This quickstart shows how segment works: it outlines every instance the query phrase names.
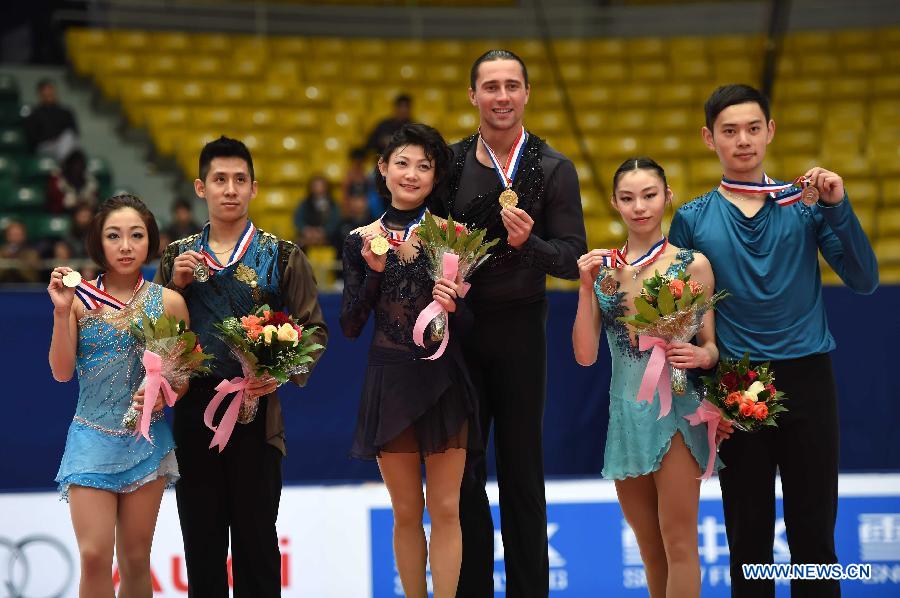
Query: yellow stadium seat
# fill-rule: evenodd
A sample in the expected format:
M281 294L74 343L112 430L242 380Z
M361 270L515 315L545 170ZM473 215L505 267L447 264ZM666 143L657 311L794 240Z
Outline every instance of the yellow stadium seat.
M376 84L385 81L385 70L384 66L381 62L373 61L361 62L355 62L349 66L349 78L353 81L366 84Z
M376 59L382 59L388 56L389 46L386 40L378 38L363 38L350 40L349 47L351 56L357 59L365 59L369 60Z
M651 60L639 62L633 62L629 69L631 78L637 81L664 81L668 76L668 67L667 63L661 60Z
M308 39L310 46L311 52L317 59L334 59L337 57L344 57L349 55L348 43L345 39L330 37L317 37Z
M266 129L275 126L277 123L276 113L274 109L267 107L257 107L246 111L243 117L252 127Z
M877 181L869 178L844 178L844 187L854 207L858 206L875 207L879 204L880 198L880 190ZM837 173L844 176L839 168L836 164Z
M876 214L877 210L875 208L864 206L857 206L854 201L853 210L865 232L871 237L874 237L876 225Z
M557 39L552 41L552 46L557 59L560 63L567 62L571 62L578 63L584 60L587 55L588 48L586 40L580 39L574 39Z
M722 176L722 167L718 160L713 158L705 158L701 159L693 159L688 164L688 175L690 187L703 187L708 189L717 184Z
M426 79L431 82L436 84L455 85L459 85L467 80L467 75L458 63L445 63L430 66L426 71Z
M775 73L778 80L788 80L796 76L800 73L799 59L785 54L780 54L777 58Z
M879 275L880 283L883 285L900 283L900 266L889 265L885 266L879 263Z
M637 155L642 152L641 139L635 136L617 134L597 139L585 139L586 144L588 144L592 154L603 160L610 160L608 161L621 160Z
M704 37L696 36L691 37L677 37L668 39L669 54L672 58L673 62L676 63L684 58L691 57L702 59L706 59L706 41Z
M385 73L385 77L389 82L406 83L412 83L420 81L424 76L424 69L418 63L411 61L403 61L401 62L391 62L386 68Z
M606 62L597 62L589 65L589 80L599 82L619 82L625 80L628 76L628 67L620 61L608 61Z
M636 108L640 108L652 105L656 91L651 84L645 83L636 83L638 82L621 86L616 95L616 101L618 106L626 108L632 107Z
M407 60L416 61L428 56L427 44L425 41L416 39L397 39L389 41L389 56L397 57L403 60Z
M530 100L529 105L532 110L546 108L555 109L563 105L563 98L559 88L550 86L540 86L532 89L530 95Z
M247 83L236 81L230 81L222 84L217 83L210 83L210 90L214 98L224 103L233 104L242 104L254 98Z
M319 138L318 134L311 134L296 132L290 132L278 131L272 135L271 140L273 148L272 153L287 158L296 158L307 159Z
M456 40L435 40L427 42L428 52L429 56L437 58L442 62L454 62L458 64L464 63L467 59L466 43ZM485 48L473 56L473 59L489 48Z
M788 104L781 104L779 109L777 105L773 111L772 116L776 123L783 128L796 128L821 125L824 119L824 110L820 104L809 102L799 102ZM776 128L775 140L780 134Z
M710 56L714 59L726 56L746 56L755 57L762 52L764 43L764 37L757 35L753 36L739 35L725 35L723 36L715 36L707 38L706 43Z
M900 263L900 236L894 236L892 237L878 239L874 244L874 249L880 266L887 264L896 264Z
M268 59L264 57L248 56L242 56L234 61L230 70L235 76L253 79L259 78L268 68Z
M124 104L157 104L169 100L163 80L155 78L144 79L136 78L121 79L119 96Z
M823 146L833 146L851 148L855 151L861 151L864 146L864 130L857 128L828 128L822 132L822 142Z
M895 73L900 69L900 50L896 49L886 50L888 51L883 51L882 54L886 70Z
M179 104L190 103L196 103L208 101L210 97L206 82L189 81L182 81L174 82L169 85L168 91L172 101Z
M313 61L309 61L304 64L304 73L307 80L314 84L320 84L342 80L345 76L345 68L349 65L341 60L323 58Z
M190 42L191 44L191 53L196 56L205 55L223 55L230 52L233 41L228 34L218 33L203 33L199 34L192 34Z
M154 52L160 52L180 54L192 51L190 38L187 33L179 32L150 32L150 41L151 47Z
M171 77L180 76L182 71L181 62L178 56L173 54L152 53L141 57L140 61L143 74L150 76L169 76Z
M580 87L573 87L569 89L570 96L578 111L587 108L602 106L608 106L613 103L615 94L612 86L596 85L591 85Z
M277 126L280 130L289 131L310 131L318 129L323 115L320 110L309 108L287 108L277 110Z
M697 96L696 89L694 85L690 83L680 82L666 83L654 90L655 102L657 106L682 106L687 105L694 106L700 103L700 99Z
M900 96L900 74L887 74L877 76L872 79L872 96L878 98L893 97Z
M139 65L136 55L122 52L122 53L117 52L115 53L105 53L97 58L95 65L96 69L98 75L108 77L113 76L131 76L135 74Z
M875 40L875 36L873 36L872 31L867 29L861 30L846 29L834 31L833 38L834 47L840 50L863 49L873 47Z
M298 203L298 193L292 188L261 186L257 197L253 200L259 210L259 207L268 214L282 214L289 218Z
M206 129L217 129L227 127L236 124L235 111L231 108L215 106L201 106L191 110L191 126Z
M588 59L592 62L606 60L617 60L622 59L626 56L624 39L618 38L602 38L600 39L592 39L588 40Z
M864 124L868 112L866 103L862 101L838 101L825 104L825 123L826 125L834 121L839 121L841 127L851 126L852 123Z
M298 186L306 180L309 174L307 170L305 161L297 159L274 160L269 168L263 171L266 183L273 185L279 185Z
M349 111L358 113L362 113L368 111L370 106L370 97L367 88L363 86L348 86L337 88L333 96L333 102L335 110Z
M331 98L328 87L322 85L313 83L304 87L301 91L302 101L307 104L319 107L328 107L331 103Z
M247 147L250 151L255 161L259 158L266 158L273 154L278 155L273 150L275 149L272 143L272 137L268 134L264 132L255 130L241 132L236 138L241 140ZM247 123L236 120L234 124L240 126L245 126Z
M882 177L896 179L900 174L900 157L896 153L889 156L881 156L875 164L875 168L878 175Z
M651 123L650 114L647 109L624 109L617 112L610 120L610 130L615 131L626 131L638 133L646 132L649 128Z
M843 55L841 60L844 70L856 74L876 74L880 72L883 66L882 57L874 50L864 52L854 52Z
M307 104L306 97L302 92L300 86L290 83L269 81L260 84L256 87L254 93L261 103L273 106L285 104Z
M785 37L785 48L788 53L793 54L799 54L820 51L828 51L832 49L833 45L833 39L830 33L814 31L812 32L795 32L790 34Z
M280 238L290 240L296 237L292 219L285 217L285 215L278 213L270 214L263 212L262 215L253 217L254 223L261 229ZM328 277L317 277L317 281L321 284L328 284Z
M647 154L653 157L667 158L668 157L680 157L685 155L685 141L682 136L669 134L670 135L658 135L648 136L645 141L644 146Z
M545 134L560 132L568 128L568 123L563 112L556 110L541 110L529 117L530 122L535 123L535 129Z
M693 56L687 56L683 57L673 58L671 68L672 77L678 81L682 81L704 79L708 79L710 74L710 62L706 59Z
M697 109L683 108L664 108L655 110L651 119L654 129L661 131L687 131L692 129L697 130L702 126L702 117Z
M578 84L586 82L587 78L586 69L581 63L572 62L568 62L560 65L560 71L564 81L568 84Z
M196 77L200 78L223 77L223 63L221 57L214 55L197 55L183 62L184 75L190 78Z
M797 128L784 131L776 136L773 143L777 145L778 150L782 152L799 153L817 153L819 147L820 141L818 132L810 129Z
M900 187L894 181L884 180L880 184L880 196L884 205L889 206L900 207Z
M576 115L579 126L584 134L591 135L605 133L609 128L610 113L605 110L594 110L588 109L586 110L577 110Z
M737 81L752 81L757 79L761 69L760 61L754 59L732 56L727 57L718 57L714 59L714 75L718 84L726 84L733 83Z
M848 150L848 148L833 148L825 147L822 156L822 166L839 174L845 178L867 178L871 177L875 174L874 169L875 165L871 163L867 156Z
M808 77L823 76L828 77L836 75L841 72L842 65L837 55L827 52L806 54L799 56L798 60L800 69L801 76Z
M156 50L150 46L150 38L148 34L142 31L122 30L112 31L110 35L112 45L120 51L133 52L142 52L151 49Z
M438 87L428 87L422 89L414 94L414 109L417 110L423 105L444 111L449 107L448 93L444 88ZM465 97L465 92L458 95Z
M791 101L810 100L818 101L825 97L828 97L829 89L824 80L812 78L802 78L798 79L778 79L776 83L776 89L789 90Z
M861 77L839 77L829 81L827 87L830 98L835 99L863 99L868 97L871 84L870 79Z
M805 155L801 156L793 155L786 155L782 161L782 167L780 172L773 171L768 174L780 180L789 180L803 175L810 169L816 166L823 166L818 158L814 156Z
M69 52L75 54L93 51L104 51L109 49L110 43L110 32L104 29L84 28L77 28L73 27L66 30L65 40Z
M310 52L310 45L308 39L304 37L292 36L273 36L269 38L270 49L274 57L291 57L304 58L309 56Z
M625 41L626 51L626 55L633 60L639 60L661 58L665 55L666 47L665 43L661 37L645 37L643 38L627 38Z

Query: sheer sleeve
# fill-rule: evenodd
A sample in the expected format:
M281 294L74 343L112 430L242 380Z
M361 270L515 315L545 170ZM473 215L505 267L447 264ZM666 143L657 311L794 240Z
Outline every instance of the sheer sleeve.
M361 254L362 238L358 233L351 233L345 240L343 251L343 267L344 285L340 317L340 322L343 333L349 338L357 338L361 333L380 294L380 289L383 273L374 271L368 267Z

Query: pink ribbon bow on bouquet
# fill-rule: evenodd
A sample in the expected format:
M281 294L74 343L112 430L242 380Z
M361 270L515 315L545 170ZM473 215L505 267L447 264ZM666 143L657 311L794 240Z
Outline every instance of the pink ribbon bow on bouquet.
M707 424L707 428L709 455L706 469L702 476L697 479L704 480L709 479L712 474L717 454L715 438L719 421L722 419L721 412L710 402L704 399L693 414L683 416L693 427L704 422Z
M638 339L640 352L652 348L652 352L645 370L637 397L638 402L645 401L652 404L654 391L658 389L660 401L660 411L658 419L665 417L671 411L672 396L670 374L665 354L665 348L667 343L664 339L647 335L640 335Z
M140 422L135 434L144 437L148 442L152 442L149 432L151 423L153 410L156 402L156 398L162 391L166 404L170 407L174 406L177 396L170 384L162 375L162 358L157 354L145 349L142 359L146 374L144 399Z
M250 380L243 377L235 377L230 380L224 379L216 386L217 392L214 396L204 412L204 423L214 434L209 448L218 447L221 454L230 438L237 420L244 395ZM229 404L218 426L214 426L212 422L216 411L227 395L236 393Z
M444 352L449 342L450 330L448 312L434 299L418 316L413 329L413 339L416 345L424 348L424 333L430 322L443 313L448 318L442 340L436 352L432 355L422 359L431 360L438 359ZM451 252L444 252L442 256L443 264L443 277L450 280L455 280L459 270L459 256ZM471 285L467 283L463 283L458 293L459 297L464 297Z

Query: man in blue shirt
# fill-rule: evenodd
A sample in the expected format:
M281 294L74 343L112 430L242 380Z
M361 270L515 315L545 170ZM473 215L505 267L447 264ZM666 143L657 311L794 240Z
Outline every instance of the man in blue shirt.
M715 151L724 169L719 187L679 208L670 228L670 243L703 252L713 265L717 287L731 293L717 308L716 329L721 356L735 359L747 352L754 363L771 360L777 387L788 395L788 412L781 414L777 426L751 434L738 432L722 444L720 454L725 466L720 474L731 563L732 596L774 596L774 580L746 581L741 564L773 562L776 468L781 474L785 524L793 563L835 563L834 530L837 509L838 447L837 398L829 353L836 347L828 328L822 295L818 251L848 286L858 293L871 294L878 286L878 269L874 252L855 215L839 175L818 166L803 174L810 188L802 202L798 194L782 190L764 173L763 160L776 131L767 100L757 89L744 85L728 85L716 89L705 104L706 124L701 133L708 148ZM792 581L792 596L839 596L838 581Z

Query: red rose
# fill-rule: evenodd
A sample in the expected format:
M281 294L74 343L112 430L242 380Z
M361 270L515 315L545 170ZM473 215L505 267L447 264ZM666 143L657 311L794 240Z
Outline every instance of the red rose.
M293 328L297 331L298 335L298 336L302 334L303 330L303 327L292 323Z
M775 396L777 391L773 384L769 384L765 386L765 390L766 390L770 393L770 397L774 397Z
M267 323L275 326L279 326L286 323L288 324L292 324L290 317L287 313L280 311L275 312L269 312L269 318Z
M755 381L758 377L757 372L753 370L749 370L747 373L742 376L742 380L743 384L747 387Z
M728 372L722 376L720 382L729 392L733 392L739 390L739 382L737 374L734 372Z
M752 417L758 420L764 420L768 415L768 408L766 404L761 402L759 402L752 406Z
M681 298L685 284L683 280L679 279L675 279L668 284L668 287L674 298L677 299Z
M464 230L464 227L461 225L456 225L455 228L457 235L461 234Z

